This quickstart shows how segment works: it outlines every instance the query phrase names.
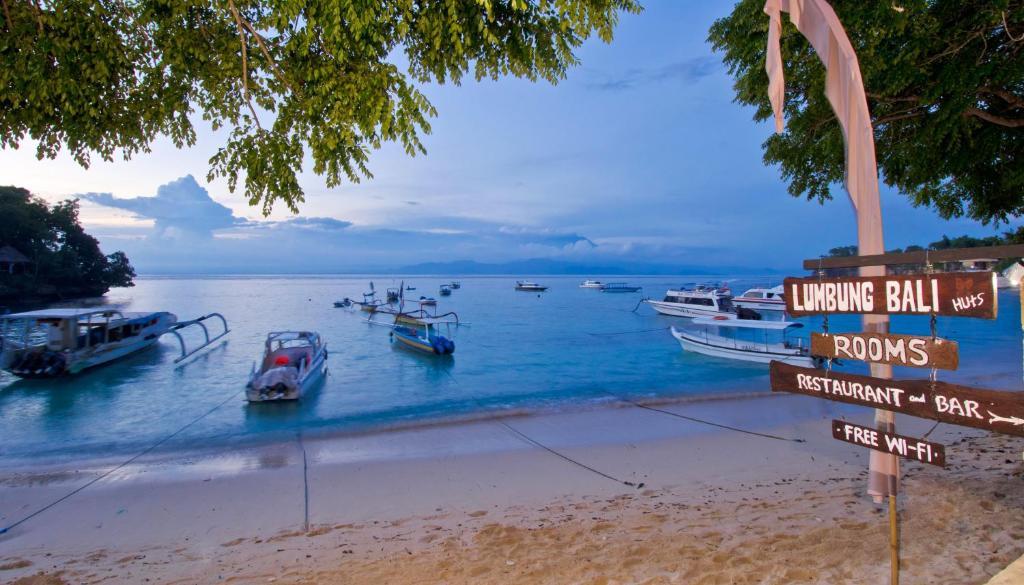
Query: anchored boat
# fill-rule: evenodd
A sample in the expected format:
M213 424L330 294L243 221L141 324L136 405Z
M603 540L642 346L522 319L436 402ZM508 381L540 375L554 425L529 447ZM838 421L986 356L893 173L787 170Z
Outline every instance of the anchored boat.
M327 349L318 332L300 331L283 331L269 333L265 343L264 354L259 366L254 363L246 389L246 398L250 402L285 400L297 400L324 377L326 370Z
M589 279L582 282L579 286L581 288L589 288L600 289L603 285L602 281L594 280L589 280Z
M628 284L623 282L616 282L600 285L599 290L604 293L632 293L640 291L642 287Z
M542 285L529 281L516 281L515 290L519 291L536 292L541 292L546 291L549 287Z
M684 350L711 356L761 363L768 363L773 360L806 367L815 367L821 365L822 359L810 355L809 349L799 338L796 343L787 338L787 332L803 327L801 323L782 321L768 321L724 318L698 317L691 322L692 327L685 329L671 328L672 333Z
M402 346L413 350L434 355L452 355L455 350L455 343L449 338L439 333L438 327L442 324L449 325L450 321L427 317L422 317L407 325L394 325L391 332L391 338Z
M461 284L460 281L452 281L449 285L450 289L456 290L461 288Z
M778 311L785 311L784 289L782 285L770 288L759 288L757 287L749 289L740 295L733 298L733 303L739 307L757 310Z
M175 364L205 348L229 332L226 320L217 312L189 321L179 322L174 314L167 312L128 312L107 308L66 308L44 310L5 315L0 318L3 327L0 333L0 367L19 377L28 378L45 378L78 373L86 369L108 363L155 345L162 335L170 333L176 336L181 346L181 356L175 359ZM179 331L191 326L201 327L205 342L189 351ZM213 317L220 318L224 331L212 337L203 321Z
M735 309L729 289L724 287L711 285L702 285L689 289L669 289L662 301L647 298L643 302L651 306L655 311L666 315L684 317L699 317L703 316L735 318Z

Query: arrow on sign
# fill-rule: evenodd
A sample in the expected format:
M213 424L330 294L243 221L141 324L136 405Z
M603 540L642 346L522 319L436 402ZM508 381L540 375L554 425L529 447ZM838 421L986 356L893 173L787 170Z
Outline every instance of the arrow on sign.
M995 414L990 411L987 412L990 416L989 423L999 422L1003 422L1012 424L1015 426L1019 426L1024 425L1024 419L1015 416L1013 417L1003 417Z

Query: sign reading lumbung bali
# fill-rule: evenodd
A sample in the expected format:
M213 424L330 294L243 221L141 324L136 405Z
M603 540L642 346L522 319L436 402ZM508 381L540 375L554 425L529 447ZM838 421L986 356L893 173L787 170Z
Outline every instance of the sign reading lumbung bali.
M958 366L958 342L944 339L907 335L872 333L811 333L811 355L829 358L849 359L901 366L955 370Z
M943 445L926 441L921 439L885 432L872 428L837 420L832 420L833 438L879 451L917 460L921 462L944 467L946 462Z
M770 383L773 391L790 392L902 413L938 421L1024 437L1024 393L981 389L928 380L892 380L793 366L773 360L770 366Z
M996 277L994 272L960 272L889 276L814 278L785 278L784 285L787 313L796 316L825 313L870 314L930 314L995 319L997 311Z

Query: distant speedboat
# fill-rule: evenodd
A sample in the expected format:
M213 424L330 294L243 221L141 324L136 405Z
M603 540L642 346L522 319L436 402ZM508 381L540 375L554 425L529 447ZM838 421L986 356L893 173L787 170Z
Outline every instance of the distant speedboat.
M441 286L440 284L439 294L442 296L450 296L452 292L451 286L443 284Z
M416 287L409 285L404 289L407 291L415 291L416 289Z
M768 363L774 360L805 367L818 367L822 360L810 355L809 348L803 345L802 340L795 344L786 338L786 333L790 330L803 327L801 323L781 321L766 321L722 318L724 317L696 317L690 324L694 327L683 329L671 328L672 334L679 342L684 350L711 356L760 363ZM770 331L782 332L781 340L769 341ZM752 331L753 335L745 339L741 331Z
M601 292L606 293L631 293L638 292L642 287L620 282L610 283L604 284L599 287Z
M740 307L758 310L777 311L785 311L784 289L782 285L771 288L753 288L749 289L740 295L733 298L733 304Z
M656 311L665 315L691 318L705 316L724 316L728 318L736 318L731 295L727 288L711 285L703 285L690 289L669 289L662 301L646 298L643 302L649 305Z
M536 292L541 292L546 291L549 287L542 285L529 281L517 281L515 286L515 290L519 291Z
M594 280L585 280L578 286L581 288L591 288L600 289L603 285L602 281Z
M47 378L76 373L132 354L156 344L162 335L170 333L177 337L181 346L181 356L174 361L179 362L211 344L229 332L226 320L217 312L189 321L179 322L174 314L167 312L124 312L108 308L63 308L8 314L0 317L0 367L21 378ZM177 331L196 324L204 330L205 342L190 351L186 349L185 340ZM213 336L202 322L212 317L220 318L223 324L223 332Z
M297 400L325 376L326 370L327 349L319 334L315 332L301 331L271 332L266 339L264 353L259 366L254 363L246 389L246 398L250 402L285 400Z

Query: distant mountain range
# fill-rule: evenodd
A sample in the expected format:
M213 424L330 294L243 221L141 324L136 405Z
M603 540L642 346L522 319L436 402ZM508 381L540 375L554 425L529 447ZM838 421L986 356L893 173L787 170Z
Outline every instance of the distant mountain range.
M546 259L531 259L499 263L483 263L469 260L459 261L421 263L397 268L390 272L406 274L508 275L557 275L562 274L585 275L714 275L777 274L781 272L777 269L728 266L718 266L714 267L674 264L634 263L610 265L592 264Z

